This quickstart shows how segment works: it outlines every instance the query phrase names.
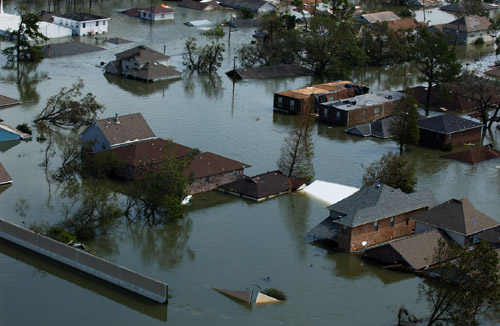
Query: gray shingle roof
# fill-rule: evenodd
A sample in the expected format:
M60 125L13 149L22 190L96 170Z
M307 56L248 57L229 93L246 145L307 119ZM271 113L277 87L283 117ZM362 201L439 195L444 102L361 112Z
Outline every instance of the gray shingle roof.
M158 63L147 63L140 69L130 69L131 72L138 78L146 80L154 80L159 79L170 78L181 77L181 72L177 71L174 67L170 66L166 66Z
M462 17L455 20L447 24L443 25L443 28L446 28L454 30L458 30L468 32L480 31L484 31L488 30L488 29L491 24L487 17L483 17L475 15L470 16Z
M418 192L406 194L399 189L396 189L380 183L377 183L361 189L352 195L337 203L327 208L343 215L340 219L336 220L337 223L350 227L354 227L404 213L427 207L432 207L436 204L436 200L434 196L431 192Z
M170 57L163 54L144 45L141 45L114 55L119 59L131 59L133 58L139 62L143 63L148 62L154 62L159 61L168 60Z
M452 199L429 210L414 217L415 220L421 222L443 229L455 232L467 236L471 235L476 233L499 225L499 223L476 209L468 199L465 198L460 200Z
M391 116L386 118L369 123L364 124L349 128L344 131L347 133L360 136L366 137L370 136L383 139L387 139L393 137L394 135L390 133L390 127L394 118Z
M462 2L458 2L443 6L438 9L440 9L445 11L458 12L464 12L465 10ZM481 5L482 6L484 10L493 10L498 9L498 5L482 2Z
M73 41L61 43L56 43L47 45L42 48L42 52L44 57L48 58L66 56L74 55L105 50L104 48L95 46L88 44L71 40Z
M2 95L0 95L0 107L3 106L13 105L21 103L19 100L15 99Z
M444 134L449 134L466 130L476 128L481 128L482 124L469 120L454 115L448 114L441 115L419 120L418 123L420 129L424 129Z
M223 0L219 2L221 5L230 7L234 8L236 7L243 8L247 8L253 10L258 10L262 7L268 4L269 3L263 0Z
M95 122L99 127L108 141L110 145L114 145L124 143L128 141L133 141L155 137L155 135L143 117L141 113L118 116L119 123L116 123L116 117L99 120Z

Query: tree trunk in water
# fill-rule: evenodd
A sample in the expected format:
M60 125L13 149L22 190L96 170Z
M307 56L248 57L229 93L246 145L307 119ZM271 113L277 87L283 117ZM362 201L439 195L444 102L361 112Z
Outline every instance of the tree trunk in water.
M493 123L495 118L496 118L498 113L500 109L500 103L497 103L494 114L493 115L490 119L488 124L487 128L490 129Z
M428 83L428 87L426 99L425 106L425 116L428 117L429 115L429 109L430 97L432 89L432 84L430 83Z

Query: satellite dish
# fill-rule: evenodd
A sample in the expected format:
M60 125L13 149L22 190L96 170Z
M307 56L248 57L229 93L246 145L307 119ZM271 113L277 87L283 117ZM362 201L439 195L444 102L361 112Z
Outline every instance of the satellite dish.
M362 245L365 246L367 245L367 241L362 241Z

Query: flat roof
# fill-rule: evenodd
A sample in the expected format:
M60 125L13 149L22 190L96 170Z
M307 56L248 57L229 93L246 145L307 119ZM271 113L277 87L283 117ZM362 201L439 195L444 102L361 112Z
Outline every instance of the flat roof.
M399 92L391 91L380 91L360 95L347 99L321 103L323 107L333 107L340 110L349 111L359 109L365 107L371 106L380 105L384 103L391 102L399 100L405 96L405 94Z

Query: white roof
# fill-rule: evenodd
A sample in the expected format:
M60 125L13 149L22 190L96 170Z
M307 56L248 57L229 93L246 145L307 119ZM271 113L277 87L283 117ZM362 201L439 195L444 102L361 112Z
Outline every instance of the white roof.
M308 186L303 189L302 191L327 203L330 205L334 204L350 196L359 190L358 188L343 185L326 181L316 180Z
M195 21L190 21L185 23L185 25L190 26L199 27L204 26L208 26L214 24L208 20L193 20Z
M39 30L42 34L49 38L63 37L72 35L72 30L69 28L46 22L38 22ZM8 30L17 30L19 26L21 20L20 16L4 13L0 13L0 33L6 32Z

